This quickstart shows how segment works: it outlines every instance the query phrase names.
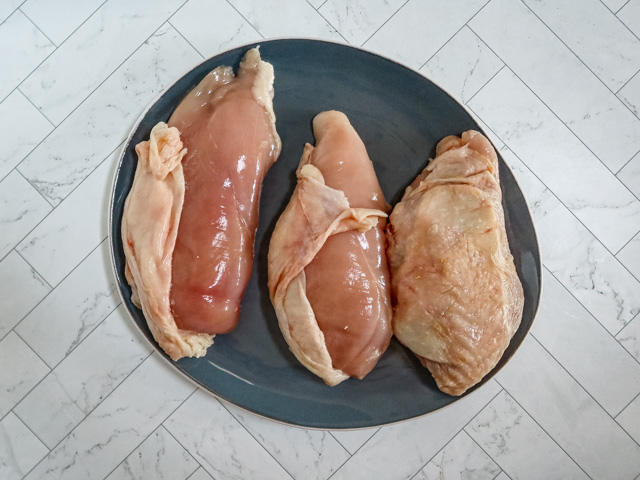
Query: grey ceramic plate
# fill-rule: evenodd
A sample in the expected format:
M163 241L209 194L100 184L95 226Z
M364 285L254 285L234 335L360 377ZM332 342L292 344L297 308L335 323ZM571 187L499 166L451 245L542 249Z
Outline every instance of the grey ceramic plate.
M298 363L282 338L267 291L267 251L270 235L294 188L296 168L305 142L313 142L311 120L319 112L330 109L340 110L346 113L367 147L388 202L395 205L405 188L423 168L441 138L467 130L480 128L463 107L437 86L416 72L385 58L344 45L306 39L283 39L260 42L262 58L273 64L275 71L275 91L274 106L283 147L280 158L268 173L263 186L253 274L243 300L239 325L231 334L217 336L206 357L169 362L205 389L245 409L275 420L300 426L331 429L368 427L405 420L432 412L458 400L439 391L428 371L420 366L414 356L394 340L374 370L362 381L350 379L331 389ZM135 145L148 137L152 127L159 121L166 121L181 99L207 72L220 65L237 65L250 45L220 54L199 65L176 82L146 111L130 136L120 161L113 187L110 222L110 236L115 273L125 306L144 335L156 346L142 314L130 301L130 289L124 277L124 261L120 232L123 204L132 182L136 164ZM501 158L500 170L509 240L525 293L524 316L520 327L493 374L506 363L523 340L533 321L539 300L541 275L538 245L530 214L522 194L510 171Z

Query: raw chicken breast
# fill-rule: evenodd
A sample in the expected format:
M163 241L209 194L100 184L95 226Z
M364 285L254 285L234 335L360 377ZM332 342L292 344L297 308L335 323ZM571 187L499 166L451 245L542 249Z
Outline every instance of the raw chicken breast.
M152 129L149 141L142 142L136 146L138 162L132 187L125 203L121 231L126 262L125 275L132 289L132 302L142 309L150 329L156 341L173 360L190 356L202 357L212 342L212 335L181 330L177 327L170 309L169 294L171 286L171 263L184 195L184 180L181 162L186 152L180 139L178 130L160 122Z
M289 204L278 221L272 236L268 255L270 292L281 330L292 351L302 364L332 387L349 377L362 378L371 371L388 346L391 336L391 309L384 235L387 206L364 145L344 114L331 111L319 114L313 121L316 147L306 144L297 174L298 182Z
M281 144L275 128L275 116L272 105L274 75L272 65L261 60L257 48L248 51L240 64L238 75L234 76L231 67L219 67L207 75L182 101L169 120L169 125L177 127L188 152L183 161L186 190L173 258L171 298L171 308L178 328L209 334L226 333L236 327L240 312L240 303L252 271L255 234L258 222L258 208L263 177L279 155Z
M394 302L393 330L399 340L416 354L433 375L440 390L451 395L460 395L481 380L498 362L520 324L524 302L523 290L517 274L507 240L498 174L497 156L490 142L478 132L468 130L461 137L449 136L439 142L435 157L409 187L391 214L388 229L388 252Z

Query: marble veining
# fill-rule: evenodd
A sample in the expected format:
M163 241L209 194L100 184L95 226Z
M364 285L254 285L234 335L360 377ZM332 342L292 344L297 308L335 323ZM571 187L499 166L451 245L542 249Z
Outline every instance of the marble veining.
M0 0L0 393L0 479L169 479L173 480L270 479L358 480L366 478L430 480L547 478L640 479L640 0L354 0L64 0ZM511 168L524 193L535 223L542 254L544 285L538 317L522 346L496 377L471 395L431 415L396 424L353 431L308 430L271 422L211 396L177 374L144 340L121 304L111 271L107 234L107 207L114 170L131 126L153 97L205 58L245 43L290 36L325 39L364 47L418 70L464 104Z

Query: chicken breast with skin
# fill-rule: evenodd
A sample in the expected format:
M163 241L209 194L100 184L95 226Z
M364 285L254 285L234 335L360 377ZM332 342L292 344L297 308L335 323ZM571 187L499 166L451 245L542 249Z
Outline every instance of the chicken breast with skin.
M298 183L289 204L276 225L270 244L268 259L270 293L282 332L292 351L302 364L330 385L335 385L349 377L363 378L373 368L388 345L391 337L391 312L388 273L384 248L384 227L386 223L386 203L364 145L344 114L332 111L319 114L313 121L316 146L306 145L297 173Z
M388 253L394 301L393 329L396 337L419 357L424 366L428 368L442 391L452 395L460 395L477 383L495 367L520 324L524 302L523 290L517 274L507 240L498 173L497 155L489 141L477 131L467 131L460 137L450 136L439 142L435 157L409 187L391 214L388 229Z
M254 242L258 221L258 209L263 178L280 153L281 143L275 127L275 116L272 105L274 75L272 66L261 59L257 48L248 51L240 64L237 77L230 67L220 67L211 72L182 101L170 118L169 125L178 128L187 150L183 163L186 190L173 259L171 299L171 308L177 324L182 329L211 334L226 333L236 327L240 312L240 304L251 274L254 254Z

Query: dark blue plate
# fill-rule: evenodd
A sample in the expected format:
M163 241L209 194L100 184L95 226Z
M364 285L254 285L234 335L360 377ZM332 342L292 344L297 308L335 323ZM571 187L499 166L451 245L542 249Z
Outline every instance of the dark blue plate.
M300 426L331 429L369 427L405 420L432 412L458 400L439 391L432 378L411 353L394 340L374 370L363 380L350 379L335 387L329 387L299 364L282 338L267 290L267 250L271 233L295 186L295 173L305 142L313 142L311 120L318 112L334 109L345 112L367 147L388 202L394 205L400 198L405 188L424 167L440 139L470 129L482 130L466 110L443 90L418 73L388 59L345 45L305 39L280 39L260 42L261 57L275 68L275 109L278 131L282 139L282 154L267 175L263 186L253 274L243 300L239 325L231 334L217 336L205 357L172 362L154 342L142 313L130 302L130 289L125 279L120 227L124 201L130 189L136 165L135 144L148 138L152 127L159 121L166 121L179 102L210 70L220 65L237 65L250 45L221 53L197 66L164 92L143 115L128 140L114 180L110 217L110 237L115 274L124 303L135 323L149 340L172 365L208 391L254 413L279 421ZM500 170L508 234L517 269L525 290L525 305L522 323L497 367L476 389L506 363L526 336L537 310L541 284L540 258L534 227L524 198L510 170L500 158Z

